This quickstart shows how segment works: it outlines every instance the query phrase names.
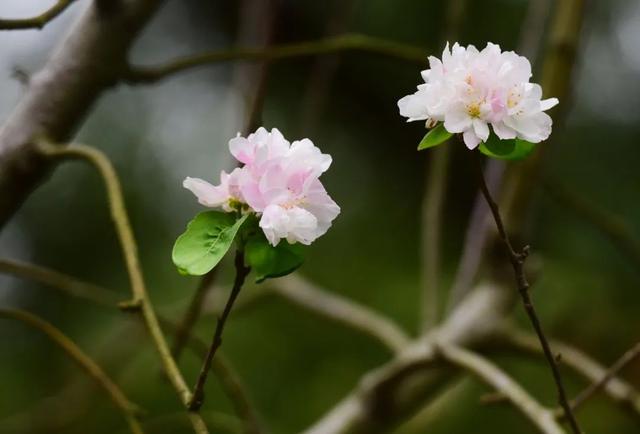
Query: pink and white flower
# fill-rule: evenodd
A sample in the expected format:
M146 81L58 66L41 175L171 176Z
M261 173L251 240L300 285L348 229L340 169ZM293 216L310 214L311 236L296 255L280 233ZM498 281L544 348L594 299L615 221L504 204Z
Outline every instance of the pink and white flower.
M434 56L429 57L430 68L421 72L425 83L418 86L418 91L397 101L400 113L410 121L425 120L429 126L442 121L446 130L452 133L460 133L469 150L488 140L490 133L489 124L500 139L520 138L535 143L546 140L551 132L552 119L544 112L559 103L556 98L542 100L542 90L540 86L529 82L531 75L531 65L527 59L512 52L502 52L498 45L490 43L480 52L472 44L464 48L456 42L450 50L448 43L440 60Z
M202 205L215 208L220 207L227 211L237 210L239 205L244 205L259 216L259 224L269 242L275 246L283 238L292 244L297 242L309 244L325 233L340 212L340 208L327 193L319 179L320 175L330 168L332 160L328 154L324 154L307 138L290 144L276 128L270 132L260 127L256 132L245 138L239 135L229 141L230 153L244 166L235 169L229 175L222 171L219 185L215 186L197 178L188 178L183 182L184 187L192 191Z

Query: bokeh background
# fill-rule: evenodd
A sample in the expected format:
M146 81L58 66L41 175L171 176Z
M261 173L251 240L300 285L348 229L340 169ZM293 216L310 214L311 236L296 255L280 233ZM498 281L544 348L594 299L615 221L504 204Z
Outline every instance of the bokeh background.
M419 330L421 206L430 153L414 151L425 130L420 123L408 124L397 114L396 100L413 91L420 79L418 65L379 55L349 52L323 59L311 57L273 63L267 72L261 124L278 128L290 139L309 137L335 160L323 183L343 210L330 232L308 248L308 257L300 273L317 284L387 314L413 335ZM78 134L78 140L104 150L112 159L121 177L153 303L167 316L179 319L199 281L179 275L170 261L173 241L200 207L180 183L186 175L215 179L220 170L233 168L226 148L227 140L245 127L247 95L255 91L245 63L236 62L195 69L151 85L119 86L101 99ZM560 101L567 115L556 127L545 161L543 180L558 183L596 207L625 221L630 239L640 240L640 146L640 2L633 0L588 1L569 98ZM312 424L354 387L362 374L389 359L389 352L373 340L301 310L274 296L265 295L233 314L225 332L224 352L243 380L264 423L272 433L295 433ZM569 206L537 188L526 234L542 264L534 289L538 310L549 334L573 343L607 365L639 339L640 268L597 228ZM179 55L224 48L253 38L245 20L267 30L270 43L304 41L344 32L359 32L421 47L426 55L441 53L447 29L449 1L387 0L279 1L265 8L261 1L170 1L164 6L136 44L130 59L141 64L161 62ZM63 164L0 233L0 256L36 263L103 285L126 297L128 282L99 177L84 164ZM4 320L0 322L0 433L126 433L121 417L101 393L49 340L19 324ZM44 286L0 275L0 304L34 311L59 327L97 360L147 413L149 433L188 433L175 395L160 373L158 359L143 331L127 315L55 293ZM524 0L477 0L464 2L455 40L482 46L489 40L511 50L526 42L532 58L542 59L554 0L536 2L543 12L531 26L530 3ZM442 399L393 432L402 433L528 433L534 431L507 405L482 406L478 399L488 388L471 379L461 378ZM43 30L0 32L0 120L9 116L24 91L14 71L36 72L89 0L80 0ZM476 189L467 151L454 143L443 228L443 288L453 279ZM596 397L578 415L590 433L640 433L640 423L603 398ZM503 355L495 359L545 403L554 403L554 391L545 366L538 360ZM220 423L220 433L236 428L231 406L212 377L204 414ZM2 0L0 17L33 16L54 2L42 0ZM200 358L187 351L180 364L191 383L199 368ZM209 314L198 322L196 334L209 341L216 319ZM640 360L626 369L623 376L640 388ZM218 284L228 288L233 267L225 262ZM586 384L567 372L569 390L577 392Z

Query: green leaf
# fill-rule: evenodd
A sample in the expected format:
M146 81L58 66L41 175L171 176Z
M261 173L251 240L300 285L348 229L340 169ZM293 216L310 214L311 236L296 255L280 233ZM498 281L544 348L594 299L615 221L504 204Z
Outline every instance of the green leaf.
M259 283L268 278L274 278L284 276L296 270L303 262L303 257L301 253L301 246L298 244L292 245L282 239L276 247L270 245L262 233L255 235L248 240L245 246L245 257L248 264L256 272L256 282Z
M444 123L439 123L436 127L432 128L424 137L418 146L418 150L421 150L429 148L434 147L443 143L450 138L453 134L447 131L444 127Z
M216 266L230 248L238 231L246 220L247 215L237 218L235 214L212 211L199 213L188 225L185 232L176 239L171 258L181 274L194 275L204 275Z
M501 140L493 133L489 138L487 142L480 144L479 149L482 153L490 157L505 160L521 160L528 156L535 149L535 144L519 139Z

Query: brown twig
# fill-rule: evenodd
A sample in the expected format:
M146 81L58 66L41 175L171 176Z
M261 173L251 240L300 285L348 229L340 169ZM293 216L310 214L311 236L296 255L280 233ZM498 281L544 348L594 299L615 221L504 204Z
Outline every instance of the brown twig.
M115 384L96 362L79 348L76 344L61 331L49 323L35 315L21 310L7 309L2 308L0 311L0 317L8 318L17 320L43 333L59 347L91 377L107 394L111 400L122 413L128 425L131 432L135 434L143 434L142 428L138 420L138 414L139 410L137 406L129 401L117 384Z
M566 343L556 340L551 340L550 345L562 354L563 365L572 370L590 382L595 383L599 382L607 374L607 368L582 351ZM640 392L631 385L618 377L612 377L603 387L604 391L611 400L636 418L640 418ZM502 338L508 346L526 353L538 355L542 353L537 337L531 334L510 327L504 329Z
M218 272L218 268L215 268L203 276L196 290L182 319L176 328L174 340L171 350L173 357L178 360L186 344L194 326L201 314L204 302L209 291L212 288Z
M64 294L74 296L99 305L117 309L119 299L116 293L107 289L45 267L5 259L1 259L0 264L0 273L4 273L28 280L37 282L59 291ZM238 414L244 421L247 426L247 432L254 433L261 432L258 418L245 389L239 377L229 362L219 353L213 362L211 368L219 379L223 389L231 401ZM209 347L205 342L188 333L186 343L191 348L204 358ZM171 321L159 314L158 319L162 327L170 331L176 332L177 326Z
M0 19L0 30L36 29L42 29L47 24L63 12L75 0L58 0L54 5L44 12L37 16L29 18L17 19Z
M628 365L640 356L640 342L638 342L630 349L623 354L606 372L599 381L593 383L576 396L571 402L571 406L574 411L576 410L595 394L606 386L608 382L615 377Z
M104 181L107 193L111 215L122 249L130 282L133 299L121 304L121 308L138 312L141 316L157 350L166 373L183 404L187 406L191 400L191 395L188 387L170 351L160 326L154 309L149 299L138 258L137 247L133 234L126 209L119 179L110 161L100 150L84 145L75 145L67 147L56 146L45 140L39 140L38 145L43 155L53 158L74 159L83 160L94 166ZM196 433L209 433L203 420L198 414L189 411L189 418Z
M546 409L541 405L520 385L494 364L480 355L465 349L451 345L438 345L437 349L441 355L448 361L470 372L493 388L505 398L537 428L540 433L547 434L563 434L563 430L556 421L552 410Z
M500 237L504 245L514 272L517 288L530 321L537 335L552 373L558 394L559 402L565 413L566 418L574 434L580 434L581 431L573 414L556 360L551 350L547 339L544 333L530 296L528 283L524 269L524 264L530 248L526 245L521 252L517 252L513 247L502 220L497 203L493 199L484 178L481 156L476 152L478 180L481 191L490 209Z
M279 279L270 283L265 283L270 291L292 303L326 319L331 320L367 335L381 343L394 353L399 353L411 343L411 338L392 320L367 307L333 292L322 288L305 279L296 273Z
M204 388L211 366L214 357L218 349L222 343L222 335L226 321L230 313L234 303L244 283L246 277L250 271L250 267L247 267L244 262L244 252L238 248L235 257L235 262L236 274L231 293L223 311L217 322L212 342L203 364L194 388L192 398L189 403L189 409L194 413L198 411L204 402Z
M640 241L635 238L627 223L618 216L601 209L557 181L548 181L543 184L545 192L559 204L574 211L605 234L627 259L633 262L637 271L640 271Z
M126 82L134 84L141 83L152 83L172 75L192 68L234 60L275 60L321 54L329 54L344 51L358 51L374 53L393 57L413 63L426 64L427 60L424 49L370 36L358 34L347 34L315 41L286 44L264 48L257 48L241 47L204 53L185 57L157 66L131 66L124 73L122 78Z

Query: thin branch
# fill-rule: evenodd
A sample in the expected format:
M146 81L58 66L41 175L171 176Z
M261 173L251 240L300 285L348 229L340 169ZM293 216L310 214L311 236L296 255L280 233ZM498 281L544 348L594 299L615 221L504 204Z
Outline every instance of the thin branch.
M71 276L40 266L3 259L0 263L0 272L22 278L35 281L57 290L64 294L78 297L97 304L117 309L119 300L116 293L105 288L83 281ZM218 377L225 392L233 404L238 414L247 423L247 433L257 433L261 432L258 419L240 379L233 368L220 352L213 362L211 368ZM187 334L185 344L199 353L204 358L206 354L208 347L204 342L191 334ZM170 331L177 332L177 326L171 321L159 314L158 318L162 326ZM95 296L90 293L94 290L101 296Z
M230 400L236 413L242 420L245 434L260 434L264 431L257 413L251 401L239 376L222 352L218 351L215 358L212 361L211 368L219 380L222 388ZM208 345L202 340L192 335L188 337L187 344L191 349L197 353L201 360L205 358L209 349Z
M543 407L507 374L483 357L469 350L449 345L438 345L438 351L448 361L470 372L489 385L510 401L512 405L534 424L540 433L547 434L563 434L564 430L556 422L553 411Z
M49 323L38 317L30 313L20 310L6 309L2 308L0 311L0 317L17 320L43 333L59 347L91 377L107 394L111 400L122 413L128 425L131 432L135 434L144 434L137 417L138 407L129 401L117 384L114 383L95 361L82 351L74 342L58 329Z
M562 363L566 366L594 384L601 382L608 372L607 368L577 348L557 340L552 340L550 343L554 350L562 354ZM603 391L609 398L636 417L640 419L640 391L636 390L631 384L614 375L601 386ZM536 337L528 333L510 329L505 329L503 337L507 344L518 350L531 354L538 355L542 353L540 346Z
M617 360L613 364L602 377L601 379L591 384L574 398L571 403L572 409L575 411L600 390L602 389L629 364L635 360L640 356L640 342L637 342L632 348L627 351Z
M39 15L34 17L21 19L0 19L0 30L36 29L42 29L47 24L63 12L75 0L59 0L47 10Z
M41 70L32 75L19 103L0 128L0 227L4 226L25 200L50 172L52 166L49 160L43 158L35 143L36 138L45 136L56 142L65 144L80 127L102 93L117 83L131 45L157 9L163 4L162 0L101 1L83 1L82 12L57 45Z
M96 304L111 307L117 304L119 297L117 293L96 285L76 279L68 275L46 268L18 261L2 258L0 261L0 273L12 275L37 282L60 290L64 293L73 297L89 300Z
M455 377L456 369L439 364L435 346L436 340L441 343L467 347L481 348L491 342L498 332L502 330L505 315L512 310L514 293L493 285L484 285L471 292L443 323L427 335L419 338L406 347L390 361L379 367L364 374L354 389L312 426L304 431L305 434L341 434L349 432L374 434L390 432L401 421L423 406L425 402L440 394Z
M544 183L545 192L553 199L563 206L571 209L605 234L616 247L622 252L624 256L635 264L636 270L640 270L640 242L634 235L625 221L616 215L607 212L595 206L584 198L569 189L560 183L555 181Z
M204 388L211 366L212 361L218 349L222 343L222 335L226 321L230 313L234 303L244 283L246 277L250 271L250 267L247 267L244 262L244 252L239 249L236 252L234 264L236 269L236 274L231 293L223 311L217 322L212 342L203 364L195 385L191 401L189 403L189 409L194 413L198 411L204 402Z
M451 146L441 146L433 152L432 159L426 172L424 197L422 202L421 247L422 261L421 284L422 304L421 308L422 320L422 330L427 331L437 324L439 317L439 288L441 261L440 257L443 208L447 183L447 176L451 150Z
M384 55L397 58L405 61L424 65L427 61L425 50L421 48L370 36L357 34L347 34L315 41L286 44L264 48L239 47L226 50L215 51L183 57L160 66L130 66L128 70L124 72L122 78L125 82L133 84L142 83L153 83L174 74L193 68L234 60L258 61L263 60L277 60L322 54L329 54L344 51L358 51Z
M191 399L191 395L183 377L170 351L147 293L138 257L137 248L124 202L121 186L117 175L109 159L99 150L83 145L76 145L69 147L56 146L42 139L38 144L43 154L52 158L75 159L83 160L94 166L103 179L107 192L111 215L122 249L133 295L133 300L120 305L124 308L139 312L158 352L165 371L183 404L187 406ZM189 418L196 433L207 433L208 431L202 419L197 413L189 412Z
M209 290L213 288L213 282L215 281L219 268L214 268L203 277L198 285L186 311L177 327L171 352L174 358L178 360L186 344L194 326L201 314L204 303Z
M322 289L296 274L294 274L267 284L271 291L289 301L318 315L332 320L370 336L383 344L393 352L398 353L410 343L410 339L404 331L391 320L368 308L338 295Z
M497 204L493 199L484 179L481 156L477 151L475 157L476 157L478 178L480 189L486 200L496 224L499 235L504 245L514 271L514 275L518 291L521 297L526 312L539 340L552 373L558 394L558 398L560 405L564 410L566 418L572 430L576 434L580 434L581 431L573 414L556 360L551 350L547 339L544 333L530 296L529 289L529 284L524 269L524 263L529 251L528 245L520 252L516 252L512 245L503 223Z

